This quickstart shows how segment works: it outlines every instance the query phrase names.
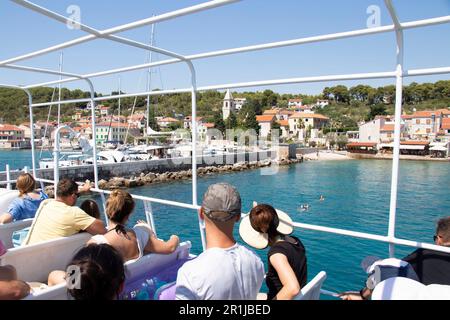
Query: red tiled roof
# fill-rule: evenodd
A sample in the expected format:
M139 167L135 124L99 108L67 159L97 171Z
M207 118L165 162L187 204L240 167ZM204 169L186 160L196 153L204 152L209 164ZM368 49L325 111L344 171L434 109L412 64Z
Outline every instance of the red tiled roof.
M14 125L7 124L3 124L1 125L0 126L0 131L25 131L23 130L18 127Z
M382 131L389 131L393 132L394 130L395 125L393 124L386 124L379 130Z
M401 145L429 145L430 143L429 141L417 140L411 140L409 141L401 141Z
M273 121L274 117L273 115L259 115L261 116L256 116L256 118L257 122L269 122Z
M301 102L304 100L300 99L289 99L289 102Z
M157 121L160 122L178 122L178 120L170 117L166 117L168 118L163 118Z
M295 113L290 117L293 118L313 118L318 119L329 120L329 118L323 115L319 114L312 113L308 113L298 112L299 113Z
M204 126L207 128L214 128L215 126L215 124L213 123L203 123L203 127Z
M278 114L279 110L269 109L270 110L265 110L263 114L264 115L274 115Z
M355 142L347 144L347 147L374 147L378 144L377 143L367 142Z

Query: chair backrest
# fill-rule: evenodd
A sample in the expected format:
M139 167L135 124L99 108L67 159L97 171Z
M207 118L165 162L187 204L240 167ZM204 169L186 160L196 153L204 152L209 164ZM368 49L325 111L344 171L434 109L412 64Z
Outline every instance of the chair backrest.
M326 275L327 276L325 271L321 271L303 288L301 289L300 293L296 296L295 296L293 300L319 300L320 296L320 292L322 285L326 279Z
M156 291L154 296L154 300L175 300L176 292L176 281L170 283L168 283L162 286L157 290Z
M19 221L6 224L0 225L0 239L3 243L4 245L7 249L12 248L14 247L13 240L13 233L15 232L31 226L33 219L27 219L25 220Z
M0 265L13 265L17 271L18 278L24 281L33 282L46 282L50 272L54 270L65 270L68 264L74 255L92 236L88 233L81 233L68 237L55 239L43 242L37 244L24 246L10 249L0 258Z
M17 190L9 190L3 189L5 190L0 190L0 214L6 212L11 202L17 198L18 198L19 194L19 191Z

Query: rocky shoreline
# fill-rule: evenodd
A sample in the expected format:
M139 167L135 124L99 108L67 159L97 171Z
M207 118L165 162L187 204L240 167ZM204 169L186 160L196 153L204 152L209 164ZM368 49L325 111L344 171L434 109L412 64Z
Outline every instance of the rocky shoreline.
M192 178L192 169L188 170L174 171L167 171L162 173L146 172L141 173L139 176L123 177L113 177L107 180L103 179L99 180L99 189L111 190L119 188L130 188L153 184L162 183L179 180L186 180ZM199 167L197 170L197 175L200 176L230 172L235 172L270 167L274 165L285 166L298 163L303 162L303 158L295 159L268 160L245 162L239 162L231 165L209 166ZM45 191L49 196L53 197L53 186L46 186Z

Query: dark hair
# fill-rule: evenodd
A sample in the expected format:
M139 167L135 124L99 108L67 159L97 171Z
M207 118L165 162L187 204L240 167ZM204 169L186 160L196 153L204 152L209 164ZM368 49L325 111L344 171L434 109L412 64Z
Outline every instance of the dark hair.
M112 191L106 203L106 213L110 220L118 224L122 224L125 218L130 215L133 210L135 206L135 203L132 197L128 192L118 189L113 191Z
M78 288L69 288L68 293L76 300L112 300L116 298L125 280L125 275L124 260L117 250L107 244L90 244L77 252L67 267L75 267L79 268L79 284ZM66 276L68 280L72 275L67 274Z
M97 219L101 218L100 217L100 211L97 203L96 202L96 201L90 199L84 200L80 206L81 209L89 215Z
M441 218L437 223L436 234L441 236L444 242L450 242L450 216L447 216L449 217Z
M256 231L269 234L267 235L272 239L280 233L277 230L279 222L278 216L276 210L272 206L265 204L259 204L253 208L250 212L250 221L251 225Z
M61 180L60 180L57 186L57 197L66 197L71 195L77 192L78 190L78 185L72 179L68 179L66 178Z

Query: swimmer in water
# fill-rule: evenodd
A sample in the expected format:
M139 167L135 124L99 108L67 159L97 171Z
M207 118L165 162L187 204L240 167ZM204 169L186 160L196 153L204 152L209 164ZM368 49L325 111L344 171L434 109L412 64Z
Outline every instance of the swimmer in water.
M323 195L320 195L320 197L319 201L324 201L325 199Z

